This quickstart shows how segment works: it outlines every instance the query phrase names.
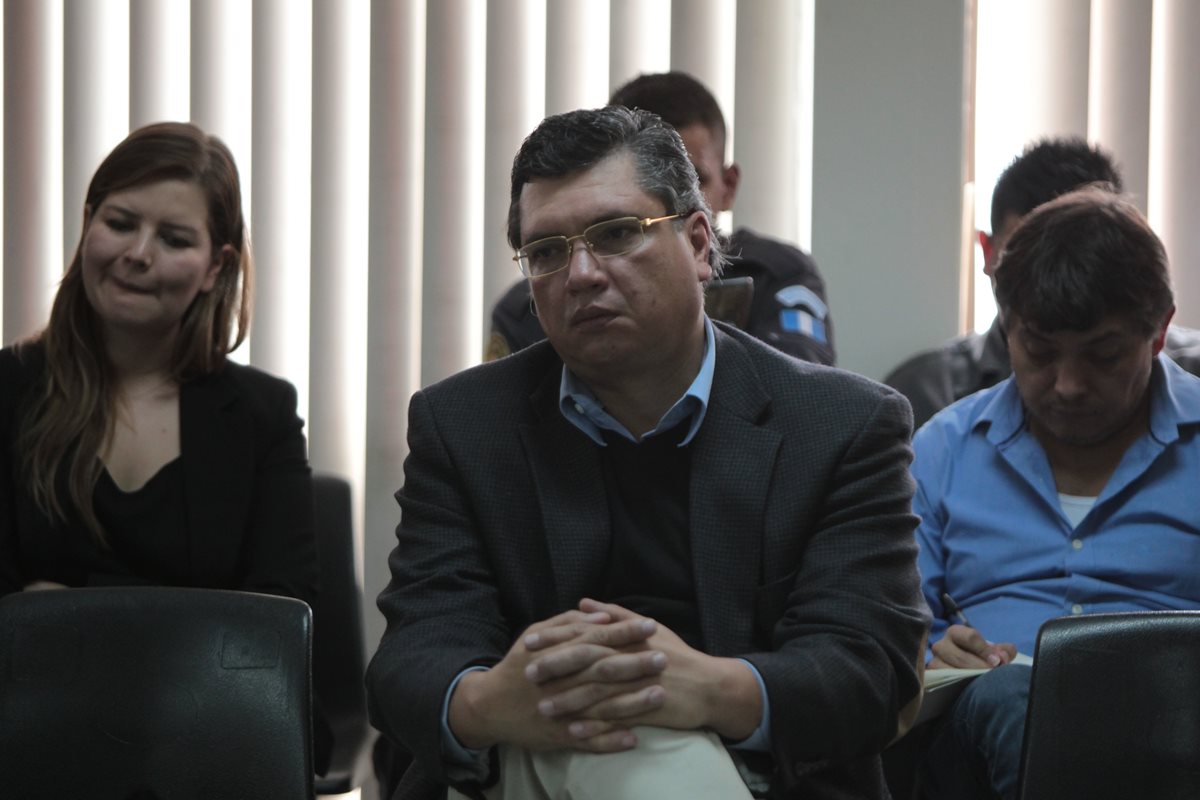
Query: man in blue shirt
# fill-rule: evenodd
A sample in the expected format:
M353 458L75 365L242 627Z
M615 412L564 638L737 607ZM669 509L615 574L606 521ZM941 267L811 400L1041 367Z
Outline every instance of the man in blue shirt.
M727 798L762 796L816 800L887 797L878 753L909 723L920 693L919 667L928 621L917 574L909 465L910 411L900 393L851 373L797 360L704 314L704 287L724 262L708 208L679 133L651 113L614 106L547 117L524 143L514 163L508 235L535 299L547 340L432 385L412 397L397 547L388 560L393 579L378 601L389 624L367 674L372 722L415 759L392 798L458 797Z
M1200 462L1200 382L1161 353L1174 308L1164 247L1132 204L1113 191L1091 188L1069 193L1034 210L1012 233L995 269L995 287L1013 369L1011 378L958 402L931 419L914 438L920 565L925 596L934 613L930 667L992 668L963 691L933 739L921 776L930 798L1014 797L1031 670L1017 654L1032 655L1041 623L1071 613L1200 608L1200 507L1193 501Z
M1009 235L1022 218L1039 205L1065 193L1093 183L1106 183L1121 191L1123 180L1111 154L1079 137L1041 139L1029 144L999 176L991 200L991 233L978 232L984 260L984 273L994 281L995 265ZM918 428L937 412L959 399L994 385L1011 374L1008 346L998 318L984 333L971 332L908 358L884 377L884 382L903 393L913 406L914 428ZM1172 325L1169 329L1163 350L1185 370L1200 375L1200 331Z

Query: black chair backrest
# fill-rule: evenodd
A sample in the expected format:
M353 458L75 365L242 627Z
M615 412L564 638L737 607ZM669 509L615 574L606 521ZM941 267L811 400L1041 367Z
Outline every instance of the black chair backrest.
M1019 796L1024 800L1083 798L1090 800L1141 798L1164 800L1200 798L1200 611L1084 615L1050 620L1039 631L1023 747Z
M372 733L367 714L364 682L365 664L365 637L363 627L363 591L357 566L360 559L354 538L351 487L345 479L328 473L315 473L313 479L314 518L320 566L320 591L314 603L314 692L333 737L328 769L317 780L317 791L322 794L343 794L361 786L370 772L369 752Z
M310 800L313 796L311 741L311 611L304 601L235 591L154 587L117 587L23 592L0 598L0 796L33 800L53 798L208 800L219 798L266 800Z

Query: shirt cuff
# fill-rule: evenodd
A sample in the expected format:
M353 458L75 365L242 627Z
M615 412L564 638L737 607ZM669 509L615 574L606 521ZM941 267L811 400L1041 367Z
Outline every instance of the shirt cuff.
M441 741L443 757L453 765L470 768L473 773L481 767L486 775L487 767L487 750L477 750L464 747L457 739L450 728L448 717L450 700L458 684L466 674L472 672L487 671L488 667L476 666L465 669L456 676L446 692L443 703L441 717Z
M760 673L754 665L745 659L737 659L750 669L757 681L760 691L762 710L762 719L757 729L745 739L739 742L726 742L727 747L734 749L763 752L769 752L771 748L770 727L770 707L765 683Z

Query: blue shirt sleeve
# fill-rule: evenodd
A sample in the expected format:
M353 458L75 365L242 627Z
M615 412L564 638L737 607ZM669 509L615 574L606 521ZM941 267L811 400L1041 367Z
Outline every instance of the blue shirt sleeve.
M726 743L729 748L762 752L767 752L771 749L770 726L770 706L765 684L759 671L748 661L744 659L737 659L750 668L759 686L763 714L759 727L747 738L739 742Z
M449 702L458 684L466 674L472 672L487 671L487 667L478 666L467 668L458 674L448 688L443 701L441 718L442 744L442 751L447 760L462 767L475 768L482 766L486 771L486 750L477 750L466 748L458 741L450 728L448 718Z

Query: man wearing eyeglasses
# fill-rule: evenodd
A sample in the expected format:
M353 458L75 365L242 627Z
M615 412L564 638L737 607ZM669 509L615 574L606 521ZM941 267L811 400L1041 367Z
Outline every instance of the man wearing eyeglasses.
M784 352L806 361L831 365L836 363L833 320L828 306L825 283L812 257L791 245L757 233L743 226L735 230L726 245L728 261L720 280L709 282L705 303L711 317L727 321ZM679 131L698 174L701 191L713 213L732 210L742 177L737 163L725 163L726 123L717 100L701 82L685 72L673 72L641 74L615 90L609 104L648 110L660 116ZM510 354L544 338L545 334L535 312L528 282L519 280L495 303L485 357L488 361Z
M886 797L878 754L911 720L920 691L919 667L928 617L915 567L908 405L895 391L849 373L796 361L703 313L703 287L723 266L709 211L678 133L651 113L611 107L551 116L525 141L514 163L508 237L530 285L548 339L508 358L466 371L413 395L392 581L378 600L389 626L368 673L373 723L415 757L393 798L432 798L448 783L451 797L523 798Z

